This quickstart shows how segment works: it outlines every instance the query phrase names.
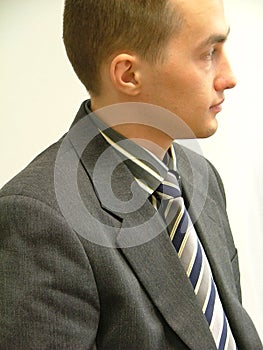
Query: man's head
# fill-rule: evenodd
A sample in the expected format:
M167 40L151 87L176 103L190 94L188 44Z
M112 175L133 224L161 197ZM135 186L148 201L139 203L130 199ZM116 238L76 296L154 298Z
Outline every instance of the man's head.
M181 27L181 16L177 12L175 6L171 6L170 1L161 0L65 0L64 23L64 29L63 34L66 51L76 73L89 92L93 95L100 95L101 87L101 65L111 57L117 53L130 52L134 52L149 62L154 63L160 59L162 50L173 33Z
M216 114L220 112L225 90L234 87L236 83L231 71L225 52L224 47L229 31L228 23L226 22L222 0L128 0L66 0L64 27L64 38L68 54L78 75L92 94L94 109L122 102L141 102L162 107L177 115L192 131L196 137L207 137L213 134L217 128ZM159 136L154 139L153 133L145 128L141 131L148 139L166 148L172 138L166 137L166 144ZM134 128L119 128L119 132L130 138L138 134L138 125ZM174 129L170 122L164 129Z

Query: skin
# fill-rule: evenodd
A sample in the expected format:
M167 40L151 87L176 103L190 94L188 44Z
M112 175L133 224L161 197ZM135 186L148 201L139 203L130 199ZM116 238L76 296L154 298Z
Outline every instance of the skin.
M165 108L180 118L192 131L194 137L205 138L214 134L217 129L218 124L216 116L221 110L221 104L224 99L224 90L234 88L236 81L231 70L224 48L225 42L229 33L229 27L225 17L223 4L222 0L170 0L171 5L178 3L185 19L181 31L173 35L164 49L162 55L162 60L153 66L132 52L123 52L112 56L102 67L103 80L101 96L92 97L92 109L95 110L118 103L131 102L140 102L152 104ZM151 127L131 121L131 124L120 124L113 128L128 138L136 139L140 137L147 141L143 145L152 145L147 147L161 159L175 137L159 130L154 131ZM167 128L174 129L170 119L163 118L164 130ZM103 120L109 124L108 116L102 115Z

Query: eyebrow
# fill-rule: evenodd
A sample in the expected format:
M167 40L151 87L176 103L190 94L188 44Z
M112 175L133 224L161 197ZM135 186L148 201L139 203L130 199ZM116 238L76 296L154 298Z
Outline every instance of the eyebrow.
M214 34L209 37L200 43L199 47L204 47L212 45L218 43L224 43L227 39L230 32L230 27L229 27L227 32L226 35L218 34Z

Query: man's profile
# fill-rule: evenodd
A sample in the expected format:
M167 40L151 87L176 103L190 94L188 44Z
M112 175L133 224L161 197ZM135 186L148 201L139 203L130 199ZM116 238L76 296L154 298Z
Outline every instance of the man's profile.
M217 114L221 111L225 90L235 87L236 81L223 48L230 30L225 18L222 0L128 0L65 0L63 39L69 59L78 77L92 97L83 102L68 133L37 157L30 165L7 184L0 192L0 269L1 273L0 310L0 349L192 349L259 350L262 346L252 321L242 306L238 257L227 218L225 193L220 177L213 165L199 155L173 142L180 138L207 138L217 131Z

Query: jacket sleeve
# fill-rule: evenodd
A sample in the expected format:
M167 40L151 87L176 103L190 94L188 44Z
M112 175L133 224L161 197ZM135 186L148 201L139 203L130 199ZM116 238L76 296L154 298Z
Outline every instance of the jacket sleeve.
M16 350L45 349L96 349L96 336L99 319L99 300L94 276L88 258L78 237L69 227L60 214L42 202L28 197L18 196L8 196L0 198L0 349Z

